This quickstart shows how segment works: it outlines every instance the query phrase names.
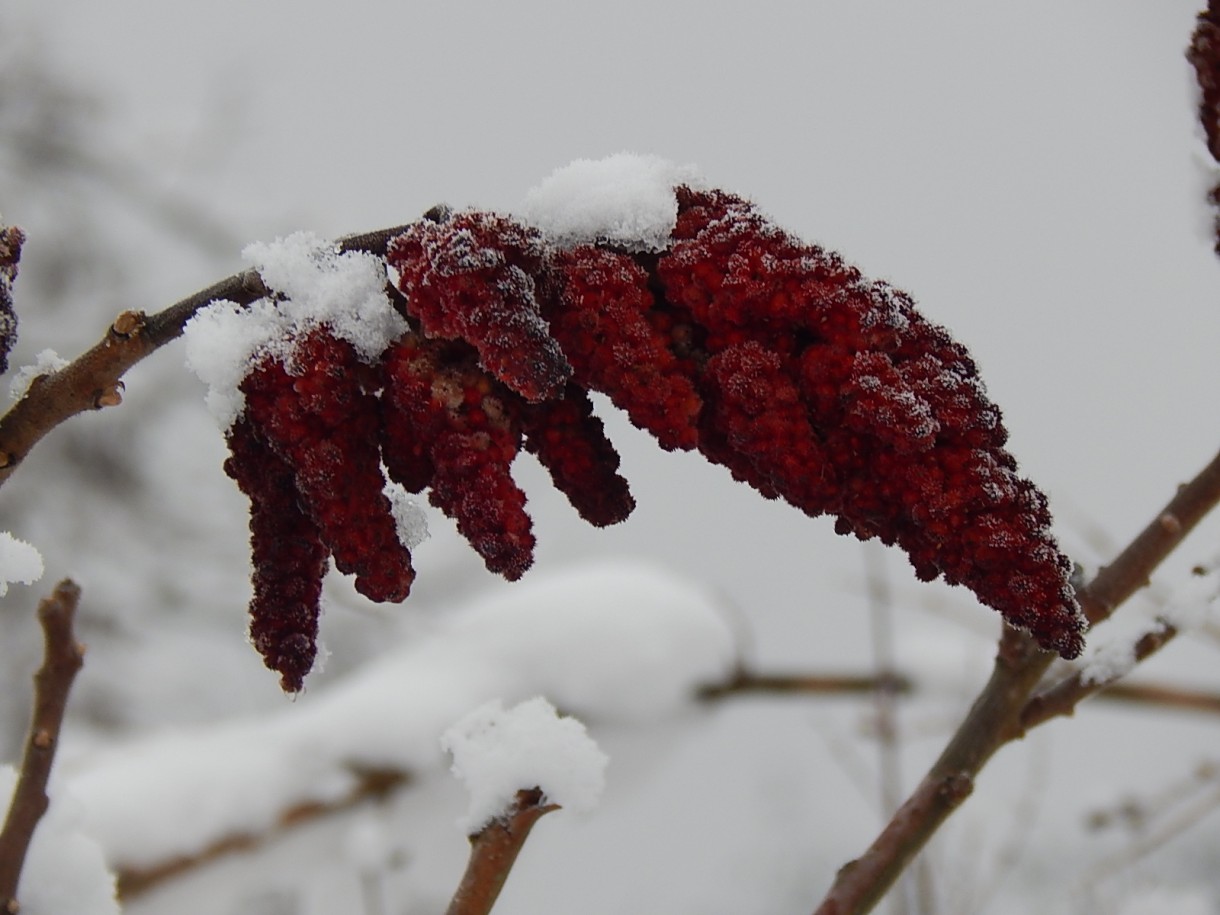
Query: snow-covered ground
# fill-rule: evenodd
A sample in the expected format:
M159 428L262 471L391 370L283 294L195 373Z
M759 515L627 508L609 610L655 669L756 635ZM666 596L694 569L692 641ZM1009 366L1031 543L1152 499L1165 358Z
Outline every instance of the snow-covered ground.
M23 338L13 366L78 354L122 308L156 309L243 267L242 247L306 229L326 238L410 221L438 202L547 214L546 177L566 163L630 150L696 166L707 183L750 196L781 225L913 293L922 311L969 346L1005 419L1022 471L1048 491L1063 546L1088 569L1106 561L1216 450L1220 265L1211 251L1185 46L1197 5L1180 0L1011 4L879 2L449 5L15 0L0 15L0 213L30 234L16 289ZM868 570L892 590L894 665L919 683L897 720L903 788L924 771L987 674L998 622L964 591L916 583L903 556L834 536L831 524L764 501L694 455L667 454L600 402L640 507L623 526L589 530L528 460L517 464L539 535L538 565L516 586L492 578L440 516L415 552L420 579L403 607L372 607L339 577L326 582L326 666L290 701L243 638L248 565L245 501L220 469L225 447L179 343L130 372L123 406L79 418L55 433L0 492L0 529L39 549L46 571L36 585L11 584L0 605L0 754L15 761L39 650L36 598L68 574L84 587L79 627L90 648L72 702L47 833L71 844L87 892L93 840L117 867L148 867L242 832L262 835L291 806L342 802L372 766L409 777L379 803L369 798L197 867L126 903L127 913L441 913L466 861L465 793L440 746L441 733L484 704L544 698L580 721L609 761L597 807L544 817L520 857L497 912L784 913L810 911L840 865L862 850L883 821L874 705L860 696L694 700L691 691L743 662L757 670L868 674L878 667ZM1095 702L1004 750L927 855L936 913L1203 913L1217 910L1219 721L1212 716ZM1136 633L1215 551L1220 525L1209 521L1115 628ZM1135 676L1220 691L1214 630L1175 644ZM540 224L557 237L616 232L574 217Z

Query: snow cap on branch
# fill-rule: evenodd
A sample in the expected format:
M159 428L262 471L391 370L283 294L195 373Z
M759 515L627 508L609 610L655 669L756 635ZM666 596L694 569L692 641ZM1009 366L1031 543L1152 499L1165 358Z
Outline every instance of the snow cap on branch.
M334 244L308 232L298 232L271 243L254 243L243 249L243 256L259 273L264 283L278 294L275 299L262 299L246 307L220 299L197 313L185 327L187 365L209 386L207 404L223 430L245 409L245 399L238 385L263 356L286 356L295 340L317 327L327 327L334 336L350 343L365 363L374 363L390 342L406 331L406 323L394 309L385 293L385 264L373 255L361 251L339 252Z
M540 230L555 244L561 247L600 243L632 252L659 251L668 247L677 218L676 185L703 186L697 169L690 165L679 166L658 156L623 152L597 160L579 159L554 171L550 176L528 192L522 213L527 222Z
M0 532L0 596L6 594L10 583L31 584L42 577L44 570L43 558L37 549L31 545L14 537L9 532Z
M540 696L506 709L498 698L479 707L454 724L441 737L442 748L453 756L452 772L465 783L470 793L470 809L458 824L471 836L494 820L508 814L519 790L542 789L544 802L580 812L596 806L604 786L604 771L608 760L577 719L559 716L553 706Z

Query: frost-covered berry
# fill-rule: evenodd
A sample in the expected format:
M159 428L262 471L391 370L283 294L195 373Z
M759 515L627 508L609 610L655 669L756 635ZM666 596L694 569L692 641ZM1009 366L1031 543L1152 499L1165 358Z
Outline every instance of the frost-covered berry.
M1070 567L1051 536L1044 497L1015 471L998 410L988 401L970 355L941 328L920 317L909 297L884 283L870 282L832 253L800 243L767 222L744 200L722 192L679 189L675 245L657 261L656 272L663 298L656 307L693 322L690 360L704 405L699 450L769 497L780 496L810 514L834 513L838 531L901 546L921 578L966 585L1013 624L1029 630L1042 645L1071 658L1082 650L1085 624L1068 583Z
M651 432L666 450L693 448L698 440L698 419L701 402L690 378L671 349L667 325L655 326L649 319L654 299L648 287L648 273L627 255L586 245L557 253L555 262L560 290L550 316L552 331L574 368L574 380L583 387L607 394L615 405L626 411L634 424Z
M8 371L8 356L16 342L17 336L17 317L12 296L12 284L16 277L22 248L25 238L23 231L16 227L0 226L0 373Z
M295 341L287 360L272 356L264 357L242 382L248 420L292 468L305 508L317 523L340 571L354 575L357 590L374 601L405 600L414 577L410 554L398 538L396 524L384 488L378 445L379 423L376 398L364 391L361 378L371 371L361 362L351 344L318 328Z
M406 298L407 313L418 319L423 332L427 337L463 340L476 348L484 370L532 402L556 395L571 374L570 366L542 316L537 298L537 286L546 249L539 233L503 216L465 211L438 222L424 219L390 242L386 260L398 274L398 287Z
M620 522L629 516L635 505L626 480L616 472L621 459L605 435L602 422L592 414L592 406L585 391L574 384L569 384L562 398L531 406L524 411L525 445L548 470L556 486L585 520L598 527Z
M668 449L696 449L769 498L782 498L809 515L833 514L837 532L897 545L907 553L918 577L962 584L1045 647L1070 657L1080 653L1085 623L1068 582L1069 564L1052 539L1046 499L1016 471L998 408L989 402L970 354L942 328L922 318L908 294L868 278L831 251L801 242L768 222L748 201L725 192L678 187L671 243L632 245L581 244L561 249L512 219L487 213L436 214L391 241L386 258L404 297L376 361L321 325L291 337L287 349L269 345L241 384L250 438L282 461L285 483L341 570L355 573L359 590L378 599L402 599L413 576L408 552L397 541L379 469L448 514L492 571L517 579L532 563L534 540L525 495L512 478L511 465L522 447L535 454L582 517L598 526L627 518L635 504L588 394L601 391Z
M380 427L382 460L391 479L413 493L420 493L431 484L435 471L431 451L434 442L447 425L446 417L432 402L433 384L452 345L445 341L430 341L415 333L407 333L383 353L380 366L382 389L380 397Z
M1198 103L1199 119L1205 134L1209 151L1214 159L1220 162L1220 13L1213 9L1207 9L1198 14L1196 27L1186 56L1195 70L1199 90Z
M521 428L517 417L524 403L517 394L488 376L478 365L475 351L463 343L426 339L409 332L384 354L382 362L382 455L391 479L416 492L430 486L429 501L457 522L458 530L479 553L489 570L515 581L532 565L534 541L531 522L525 511L525 495L512 479L510 469L521 443Z
M779 495L814 517L835 508L837 477L810 422L799 391L781 356L753 341L732 345L708 360L703 377L703 397L707 406L700 447L706 456L729 467L735 477L749 483L770 499Z
M1195 30L1186 56L1195 70L1198 89L1198 113L1208 149L1214 161L1220 162L1220 11L1215 3L1211 2L1208 9L1199 13ZM1209 197L1213 204L1220 205L1220 184L1212 188ZM1215 249L1220 254L1220 216L1217 216L1215 226L1217 239Z
M317 524L301 507L293 469L265 442L259 438L248 421L240 419L231 426L226 437L231 454L223 467L251 502L250 518L253 596L249 607L251 640L269 668L279 672L284 691L298 692L315 661L320 598L328 551L321 541Z
M506 436L484 432L465 433L446 432L434 443L433 454L437 469L429 497L430 502L455 520L459 531L483 559L488 569L512 581L520 578L533 562L534 539L531 522L525 511L525 496L511 477L510 466L517 447L510 447Z

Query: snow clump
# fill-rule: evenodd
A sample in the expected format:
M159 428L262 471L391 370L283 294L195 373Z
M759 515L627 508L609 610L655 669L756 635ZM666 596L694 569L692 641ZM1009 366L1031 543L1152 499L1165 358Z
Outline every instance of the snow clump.
M458 824L471 836L493 821L508 815L518 792L538 788L544 793L543 802L579 812L595 808L604 787L604 774L608 759L577 719L558 715L553 705L537 696L506 710L499 699L486 703L465 716L441 735L441 747L453 757L451 772L465 783L470 794L470 809Z
M31 584L42 577L44 570L43 558L37 549L31 545L14 537L9 532L0 532L0 597L6 594L10 583Z
M558 169L527 194L522 216L556 245L568 247L589 243L604 243L632 252L659 251L667 248L677 220L677 202L674 190L679 185L703 186L697 169L690 165L679 166L656 155L638 155L624 152L597 160L579 159Z
M308 232L298 232L272 243L253 243L244 249L243 258L257 270L266 286L278 294L275 299L261 299L245 307L226 300L216 300L195 314L185 327L187 365L208 385L207 404L223 430L228 428L244 409L245 401L239 386L256 362L267 356L288 359L295 339L321 325L353 345L362 360L373 365L385 349L408 329L405 320L396 312L385 293L386 273L382 260L374 255L360 251L339 252L335 244Z

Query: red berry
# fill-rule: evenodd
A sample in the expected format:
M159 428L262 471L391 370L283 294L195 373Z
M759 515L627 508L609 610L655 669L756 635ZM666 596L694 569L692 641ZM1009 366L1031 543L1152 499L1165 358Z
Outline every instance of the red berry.
M414 576L410 554L400 541L381 473L378 446L379 423L376 397L363 391L360 378L368 372L351 345L318 328L295 342L287 363L277 358L264 358L242 382L249 421L292 468L305 505L342 572L355 575L357 591L376 601L401 601L408 595Z
M1032 484L1016 475L998 410L987 400L970 355L941 328L921 318L908 296L883 283L870 283L831 253L799 243L763 220L747 202L727 194L678 189L679 214L674 247L656 264L665 303L679 321L688 314L699 327L695 345L706 353L693 359L704 404L700 450L769 497L780 495L811 515L827 511L838 515L837 531L898 544L907 552L919 577L964 584L1013 624L1029 630L1042 645L1070 657L1080 653L1085 624L1068 583L1069 564L1051 537L1045 501Z
M525 496L511 477L510 468L521 443L521 431L517 415L524 405L519 396L492 379L477 366L474 350L462 343L428 340L410 332L388 350L383 358L382 428L383 456L390 477L415 492L431 485L430 502L456 521L458 529L483 558L488 569L515 581L532 565L534 540L525 506Z
M251 501L250 525L253 573L253 595L250 606L250 637L268 667L281 674L281 684L285 691L298 692L315 659L321 589L328 551L321 541L316 523L301 507L293 469L268 445L257 436L249 422L239 418L226 434L231 455L223 467Z
M8 371L8 356L17 339L17 317L11 292L12 284L16 277L25 235L20 228L0 225L0 373Z
M546 250L539 233L504 217L474 211L455 215L443 222L421 221L390 242L386 260L399 274L398 286L407 299L407 312L418 319L427 337L462 340L476 348L485 371L532 402L556 395L571 374L571 368L540 312L537 284Z
M561 290L551 318L552 330L574 368L574 380L581 386L606 393L616 405L625 410L634 424L651 432L666 450L693 448L697 442L700 398L669 346L670 336L650 323L647 316L654 303L646 271L627 256L586 245L555 255Z
M526 449L534 453L548 470L557 488L567 496L571 504L586 521L600 527L620 522L629 516L635 505L627 483L616 471L621 459L605 435L603 424L592 413L592 406L585 391L574 384L569 384L562 399L529 406L523 416Z

